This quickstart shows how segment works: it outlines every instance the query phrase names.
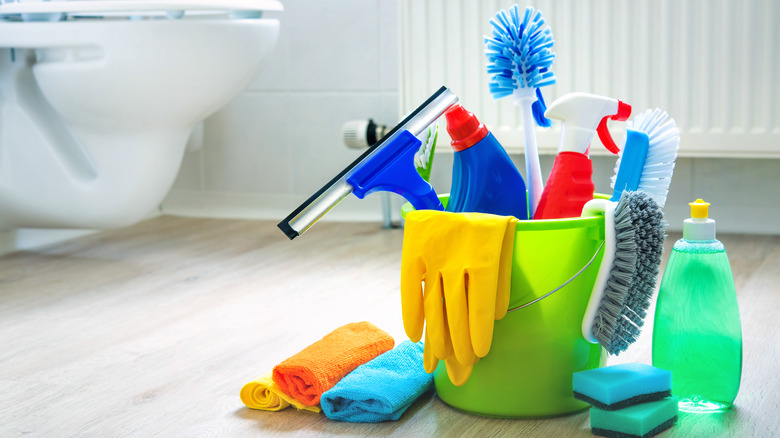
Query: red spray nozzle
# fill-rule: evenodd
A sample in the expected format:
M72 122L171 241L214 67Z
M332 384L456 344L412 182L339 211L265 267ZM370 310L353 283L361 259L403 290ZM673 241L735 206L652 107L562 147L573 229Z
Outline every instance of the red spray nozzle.
M602 143L608 150L614 154L618 154L620 150L618 146L617 146L609 133L607 125L607 120L626 121L630 115L632 109L630 105L622 101L618 100L618 109L616 114L602 118L602 119L597 129L597 132Z
M473 113L468 111L460 105L455 105L444 114L447 122L447 130L452 140L451 145L455 151L461 151L467 149L480 141L488 134L488 130L484 124L480 123Z

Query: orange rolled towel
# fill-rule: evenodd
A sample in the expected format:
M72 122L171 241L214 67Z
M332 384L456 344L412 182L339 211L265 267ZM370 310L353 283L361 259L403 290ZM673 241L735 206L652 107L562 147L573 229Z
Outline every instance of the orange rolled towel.
M381 354L392 349L395 342L390 335L369 322L360 322L347 324L335 330L305 349L274 367L273 372L273 380L284 392L308 406L314 406L318 404L323 393L332 387L351 371Z

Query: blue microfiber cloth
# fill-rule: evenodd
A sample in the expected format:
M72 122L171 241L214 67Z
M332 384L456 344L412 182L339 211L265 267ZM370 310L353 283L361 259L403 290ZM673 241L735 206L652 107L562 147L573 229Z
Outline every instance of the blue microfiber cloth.
M332 388L323 394L320 401L322 410L329 419L357 423L374 423L391 420L398 420L411 404L431 387L434 375L426 373L423 367L423 344L406 341L395 348L358 367L346 376Z

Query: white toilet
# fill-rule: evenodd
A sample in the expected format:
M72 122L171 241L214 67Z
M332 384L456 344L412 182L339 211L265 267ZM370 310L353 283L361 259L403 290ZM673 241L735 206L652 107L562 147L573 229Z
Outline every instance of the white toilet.
M263 11L282 11L282 5L274 0L135 0L30 1L0 3L0 228L114 228L136 223L155 210L169 190L177 174L193 127L231 100L253 79L277 41L279 20L262 18Z

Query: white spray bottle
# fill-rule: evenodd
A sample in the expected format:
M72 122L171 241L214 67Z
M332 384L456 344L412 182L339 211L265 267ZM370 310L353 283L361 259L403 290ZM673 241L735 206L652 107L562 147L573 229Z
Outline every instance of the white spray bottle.
M592 179L592 164L589 158L590 143L594 134L598 133L600 139L607 149L616 155L619 151L607 128L607 119L623 121L627 120L631 112L631 106L619 100L592 94L579 92L567 94L555 100L547 109L544 116L561 122L561 139L554 164L533 219L549 219L580 216L584 204L593 198L594 186Z

